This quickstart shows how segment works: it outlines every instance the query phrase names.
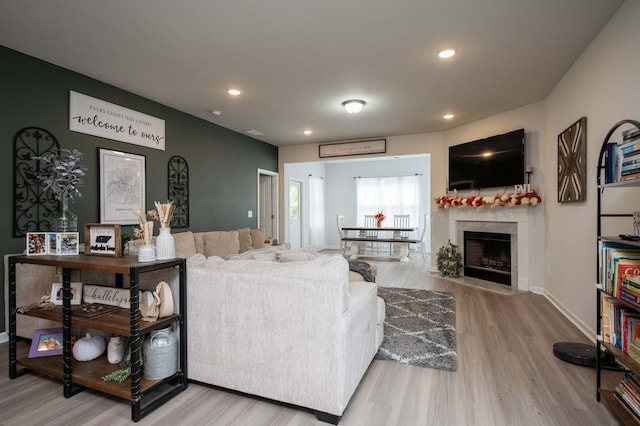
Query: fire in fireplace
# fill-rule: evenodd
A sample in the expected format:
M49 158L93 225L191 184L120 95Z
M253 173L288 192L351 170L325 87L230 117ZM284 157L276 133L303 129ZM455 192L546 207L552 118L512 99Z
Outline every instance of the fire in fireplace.
M464 275L511 286L511 234L484 232L464 231Z

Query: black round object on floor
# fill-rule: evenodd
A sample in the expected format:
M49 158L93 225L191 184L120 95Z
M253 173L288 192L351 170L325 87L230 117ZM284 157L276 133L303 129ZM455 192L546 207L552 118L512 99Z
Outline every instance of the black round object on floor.
M553 352L556 357L564 361L574 364L595 368L596 366L596 352L597 350L595 346L581 343L571 342L561 342L553 344Z

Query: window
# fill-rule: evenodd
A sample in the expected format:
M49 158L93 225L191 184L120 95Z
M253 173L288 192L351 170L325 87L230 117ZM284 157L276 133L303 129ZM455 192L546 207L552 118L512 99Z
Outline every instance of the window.
M356 178L357 206L357 220L358 226L364 226L364 215L375 214L380 211L384 212L389 222L384 225L393 226L393 214L408 214L411 218L411 226L417 227L422 225L419 222L422 201L420 185L420 176L410 176L366 178Z

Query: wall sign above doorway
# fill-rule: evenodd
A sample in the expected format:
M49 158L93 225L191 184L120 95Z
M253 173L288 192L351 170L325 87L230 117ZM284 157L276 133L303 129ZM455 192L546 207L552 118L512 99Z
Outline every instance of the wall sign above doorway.
M341 143L323 144L319 145L319 158L360 155L382 153L386 153L386 139L374 139L376 140L371 140L348 142Z

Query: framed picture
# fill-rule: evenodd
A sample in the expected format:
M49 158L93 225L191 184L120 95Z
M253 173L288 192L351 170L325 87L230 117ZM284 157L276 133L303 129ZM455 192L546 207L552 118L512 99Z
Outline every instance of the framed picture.
M121 225L91 224L85 224L85 254L92 255L118 257L122 256L121 231Z
M146 189L146 156L98 148L99 160L100 214L100 224L115 224L134 225L138 224L138 218L133 212L139 210L145 211Z
M26 255L44 255L49 253L48 245L48 241L49 242L47 233L27 233L26 244Z
M48 356L61 355L63 348L63 332L61 327L57 328L41 329L35 330L29 354L29 358L44 357Z
M72 296L70 305L77 305L81 303L82 299L82 293L83 287L82 283L78 282L70 282ZM63 288L62 283L53 283L51 293L51 303L55 305L63 305Z
M55 234L57 239L56 246L58 255L79 255L79 232L63 232Z
M584 201L586 197L586 175L587 171L586 162L586 127L587 121L586 117L582 117L558 136L558 203L567 202Z

